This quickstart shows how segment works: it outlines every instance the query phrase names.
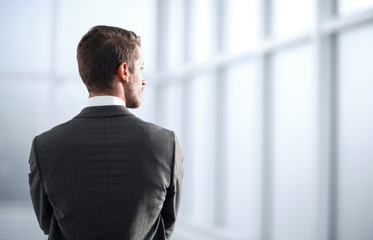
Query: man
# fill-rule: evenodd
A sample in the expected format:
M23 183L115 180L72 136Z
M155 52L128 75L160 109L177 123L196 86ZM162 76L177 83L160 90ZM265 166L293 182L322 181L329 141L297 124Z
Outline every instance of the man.
M173 230L179 205L182 175L182 154L176 138L173 132L143 121L131 114L127 109L139 107L141 94L146 83L141 72L144 64L140 52L140 38L133 32L114 27L104 26L96 26L83 36L78 46L77 55L80 75L89 92L88 105L73 119L50 130L34 138L29 160L30 166L29 182L32 201L39 224L44 233L49 235L49 239L96 240L168 239Z

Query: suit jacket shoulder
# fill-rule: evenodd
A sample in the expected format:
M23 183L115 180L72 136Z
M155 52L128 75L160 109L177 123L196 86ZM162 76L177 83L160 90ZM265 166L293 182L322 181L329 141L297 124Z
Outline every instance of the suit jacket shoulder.
M32 187L31 192L35 210L38 216L51 221L43 221L42 229L51 235L63 235L69 239L164 239L170 235L173 229L180 197L179 193L182 174L179 148L173 132L151 123L143 121L129 112L127 108L120 106L86 107L76 117L41 134L34 141L30 159L38 165L31 177ZM43 210L43 206L49 207Z

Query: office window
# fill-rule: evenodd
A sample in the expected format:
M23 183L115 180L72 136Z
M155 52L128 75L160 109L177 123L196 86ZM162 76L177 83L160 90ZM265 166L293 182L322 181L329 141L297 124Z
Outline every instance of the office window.
M339 59L338 76L339 111L338 116L339 121L338 128L338 186L338 239L344 240L351 239L371 239L373 235L372 221L373 223L373 208L370 207L373 200L373 190L371 186L373 179L373 153L372 149L373 135L373 70L371 64L373 57L373 26L368 26L341 34L338 40Z
M53 121L57 124L67 121L76 116L85 106L87 102L88 98L88 93L84 84L81 79L77 78L72 81L67 81L59 84L58 88L54 90L54 94L53 99L51 96L49 101L53 107L54 111Z
M316 134L317 136L316 88L313 71L313 57L312 46L306 45L275 53L272 60L273 74L272 73L273 89L273 211L273 239L298 239L311 240L316 238L317 195L316 186L317 155Z
M213 0L200 0L198 1L192 1L191 20L192 32L191 30L192 38L192 48L191 57L193 62L201 62L205 61L212 56L212 51L216 42L212 35L213 33L212 29L213 24L212 21L213 17L212 13L213 7Z
M262 142L258 139L262 139L260 125L261 113L259 105L261 98L261 94L255 72L255 64L245 62L228 68L226 76L225 83L227 93L226 100L227 109L222 109L218 107L218 111L223 111L226 118L226 131L227 137L226 141L227 189L227 228L241 236L247 236L251 238L258 238L260 234L260 212L261 192L260 188L261 176L261 149Z
M182 137L183 112L184 111L182 101L183 94L182 90L182 86L180 82L179 81L162 89L162 93L160 97L163 98L162 106L165 110L165 114L161 116L163 124L162 125L167 128L173 130L177 135L180 141Z
M344 16L355 14L368 10L372 10L373 6L373 1L371 0L339 0L338 3L338 13Z
M26 1L16 0L18 1L0 1L0 14L2 18L0 22L0 29L1 33L0 42L0 51L2 56L0 59L0 71L11 72L47 72L50 66L51 40L51 33L52 29L51 20L51 15L49 11L51 7L51 1L46 0Z
M226 1L227 7L226 11L227 17L226 16L227 24L227 34L223 34L225 35L227 44L226 49L230 52L237 53L254 48L257 42L258 24L257 22L258 18L258 10L257 1L253 0L246 1L234 0L232 1Z
M312 27L312 24L314 20L314 1L310 0L305 0L301 1L297 0L274 0L273 3L271 20L271 34L274 36L284 36L291 34L296 33L300 31L307 30Z
M208 75L202 75L188 81L190 92L190 97L188 102L191 110L187 117L188 126L191 142L189 143L191 148L186 161L190 161L192 166L191 172L188 172L192 178L188 179L193 182L193 193L192 198L193 214L191 219L194 224L208 225L212 225L214 213L214 181L215 177L214 173L215 165L214 150L215 136L214 132L215 128L214 120L215 116L214 112L215 102L214 103L215 96L213 91L212 91L214 84L213 78Z
M184 0L170 0L167 8L168 12L168 18L167 23L168 33L164 37L164 41L167 41L166 47L165 52L166 50L166 59L165 63L166 67L166 70L174 71L176 69L181 67L184 62L184 41L187 41L188 38L184 37L183 33L184 29L184 14L185 16L184 7Z
M4 80L0 81L0 85L2 100L0 106L1 115L0 134L0 150L1 154L0 161L0 201L9 201L29 199L28 180L27 175L29 171L29 167L27 163L30 151L31 143L34 136L44 129L45 125L48 125L47 117L48 109L47 100L48 102L48 86L42 81L31 81L27 78L18 80ZM15 178L13 173L17 173Z

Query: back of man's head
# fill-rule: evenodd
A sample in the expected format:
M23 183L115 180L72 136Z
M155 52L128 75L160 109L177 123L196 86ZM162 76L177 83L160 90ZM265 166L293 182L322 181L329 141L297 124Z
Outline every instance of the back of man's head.
M141 39L134 32L116 27L106 26L96 26L92 28L83 36L78 45L77 52L77 56L79 71L81 77L89 92L96 93L111 91L113 79L120 64L124 62L128 64L130 73L134 71L134 62L139 57L138 54L137 47L141 47Z

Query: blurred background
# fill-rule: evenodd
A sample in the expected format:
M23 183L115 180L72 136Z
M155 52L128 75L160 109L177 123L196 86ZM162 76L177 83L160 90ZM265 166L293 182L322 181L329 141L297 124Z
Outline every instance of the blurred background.
M79 77L76 58L76 48L80 39L92 26L105 24L132 30L142 37L142 48L148 85L144 89L142 106L132 112L145 120L154 122L175 131L183 148L185 173L182 205L173 240L372 240L373 234L373 0L106 0L0 0L0 223L0 240L29 240L46 239L39 228L30 201L27 175L29 171L28 158L33 137L75 116L85 105L88 94Z

